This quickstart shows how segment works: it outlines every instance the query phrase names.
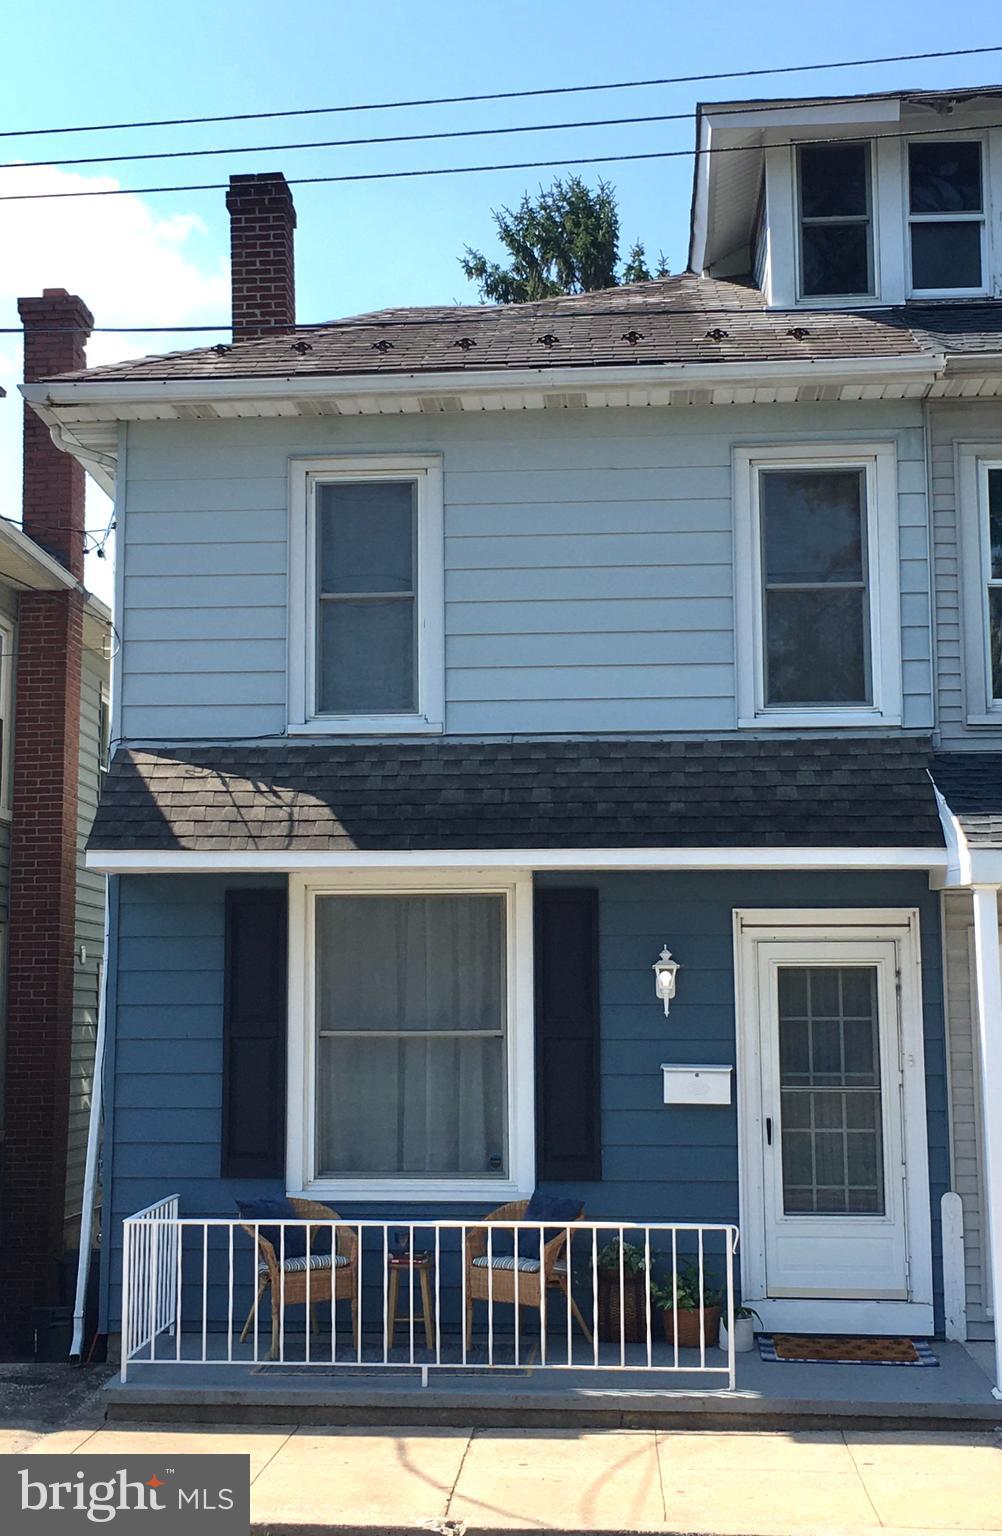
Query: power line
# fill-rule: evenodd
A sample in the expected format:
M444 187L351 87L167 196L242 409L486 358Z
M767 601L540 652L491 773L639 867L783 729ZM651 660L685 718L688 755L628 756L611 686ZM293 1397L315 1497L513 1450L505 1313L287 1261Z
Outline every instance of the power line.
M790 139L769 145L722 145L718 147L677 149L520 162L494 163L469 166L429 168L286 178L287 186L357 183L530 169L551 169L580 166L748 153L761 153L766 146L771 149L845 144L845 136ZM76 199L115 196L229 190L229 182L222 183L163 185L71 191L0 194L0 202L17 201ZM867 141L875 143L921 137L925 139L937 136L956 137L959 129L951 127L938 130L923 130L919 136L914 129L898 132L866 135ZM1002 123L979 124L982 131L1002 127Z
M885 64L985 55L1002 51L1002 44L980 47L883 56L668 77L459 95L452 96L229 114L24 129L0 130L0 138L22 138L69 133L89 133L169 126L183 126L334 114L533 98L595 92L700 83L720 80L756 78Z
M570 130L599 127L645 125L669 122L696 121L696 112L671 113L467 129L342 139L330 141L308 141L132 153L26 161L0 162L0 171L131 163L143 161L167 160L319 149L364 147ZM775 111L775 102L752 103L741 110L749 114ZM850 96L826 98L829 105L848 105L858 98Z

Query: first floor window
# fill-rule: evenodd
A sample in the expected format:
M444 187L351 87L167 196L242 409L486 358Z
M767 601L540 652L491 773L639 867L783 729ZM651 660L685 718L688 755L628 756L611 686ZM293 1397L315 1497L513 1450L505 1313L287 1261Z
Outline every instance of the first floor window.
M869 623L866 566L865 476L859 468L777 469L760 469L759 495L762 554L765 703L769 706L870 703Z
M317 894L315 912L315 1174L317 1178L448 1178L503 1179L508 1176L506 899L501 893L446 892L385 894Z

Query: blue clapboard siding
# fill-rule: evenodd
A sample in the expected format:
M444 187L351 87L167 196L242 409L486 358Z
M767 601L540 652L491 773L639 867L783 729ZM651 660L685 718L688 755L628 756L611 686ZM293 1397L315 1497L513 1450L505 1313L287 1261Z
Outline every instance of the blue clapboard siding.
M123 735L134 740L281 734L286 725L287 509L289 456L390 451L442 452L445 472L446 728L451 733L726 730L735 726L731 456L737 442L893 439L898 443L902 672L906 726L931 725L930 585L922 419L918 402L531 412L519 413L129 425L125 514L120 534L124 565Z
M582 1198L591 1219L726 1222L738 1219L736 1108L664 1108L660 1064L664 1060L734 1063L732 909L747 906L916 906L921 911L930 1167L936 1277L940 1275L938 1210L948 1179L947 1100L938 903L919 874L625 874L536 877L541 884L590 884L599 890L603 1180L564 1188ZM121 1219L155 1200L177 1191L186 1216L231 1216L240 1193L283 1193L281 1185L222 1180L219 1175L222 1033L223 910L226 885L269 883L262 880L204 876L120 877L119 955L113 1115L110 1327L116 1328L120 1307ZM666 940L684 965L669 1020L653 996L651 961ZM425 1203L406 1208L344 1206L343 1215L417 1219L437 1213ZM225 1317L225 1286L214 1268L212 1305L217 1322ZM483 1210L448 1207L439 1215L477 1215Z

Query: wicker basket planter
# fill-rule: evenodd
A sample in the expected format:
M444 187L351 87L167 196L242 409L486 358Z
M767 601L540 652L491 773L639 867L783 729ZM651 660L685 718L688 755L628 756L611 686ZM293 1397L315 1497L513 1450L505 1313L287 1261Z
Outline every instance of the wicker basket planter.
M677 1317L677 1340L680 1348L700 1348L700 1313L698 1308L680 1308L676 1311L669 1309L662 1310L661 1315L666 1339L669 1344L674 1345L676 1336L675 1321ZM717 1345L722 1310L719 1305L705 1305L702 1312L703 1326L703 1344L708 1348Z
M622 1290L622 1330L621 1325L621 1304L620 1277L618 1271L600 1270L598 1274L598 1309L597 1328L599 1340L617 1343L623 1338L627 1342L642 1342L646 1340L647 1274L624 1275Z

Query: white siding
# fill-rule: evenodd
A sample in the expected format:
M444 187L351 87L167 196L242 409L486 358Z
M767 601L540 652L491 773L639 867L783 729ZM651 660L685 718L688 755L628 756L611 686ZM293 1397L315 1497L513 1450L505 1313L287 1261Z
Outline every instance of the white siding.
M962 1199L964 1212L966 1296L969 1337L977 1338L991 1337L992 1327L987 1308L988 1287L984 1247L984 1211L978 1079L975 1062L976 1049L971 955L973 912L970 894L957 892L944 895L945 984L947 1008L953 1181L951 1186Z
M445 472L447 697L446 729L451 733L729 730L735 726L731 452L737 442L895 438L898 444L905 723L918 729L931 726L931 657L923 437L918 404L892 404L528 412L520 414L179 424L141 423L129 427L127 503L124 519L123 734L131 740L272 736L285 731L287 463L290 455L382 451L443 452Z

